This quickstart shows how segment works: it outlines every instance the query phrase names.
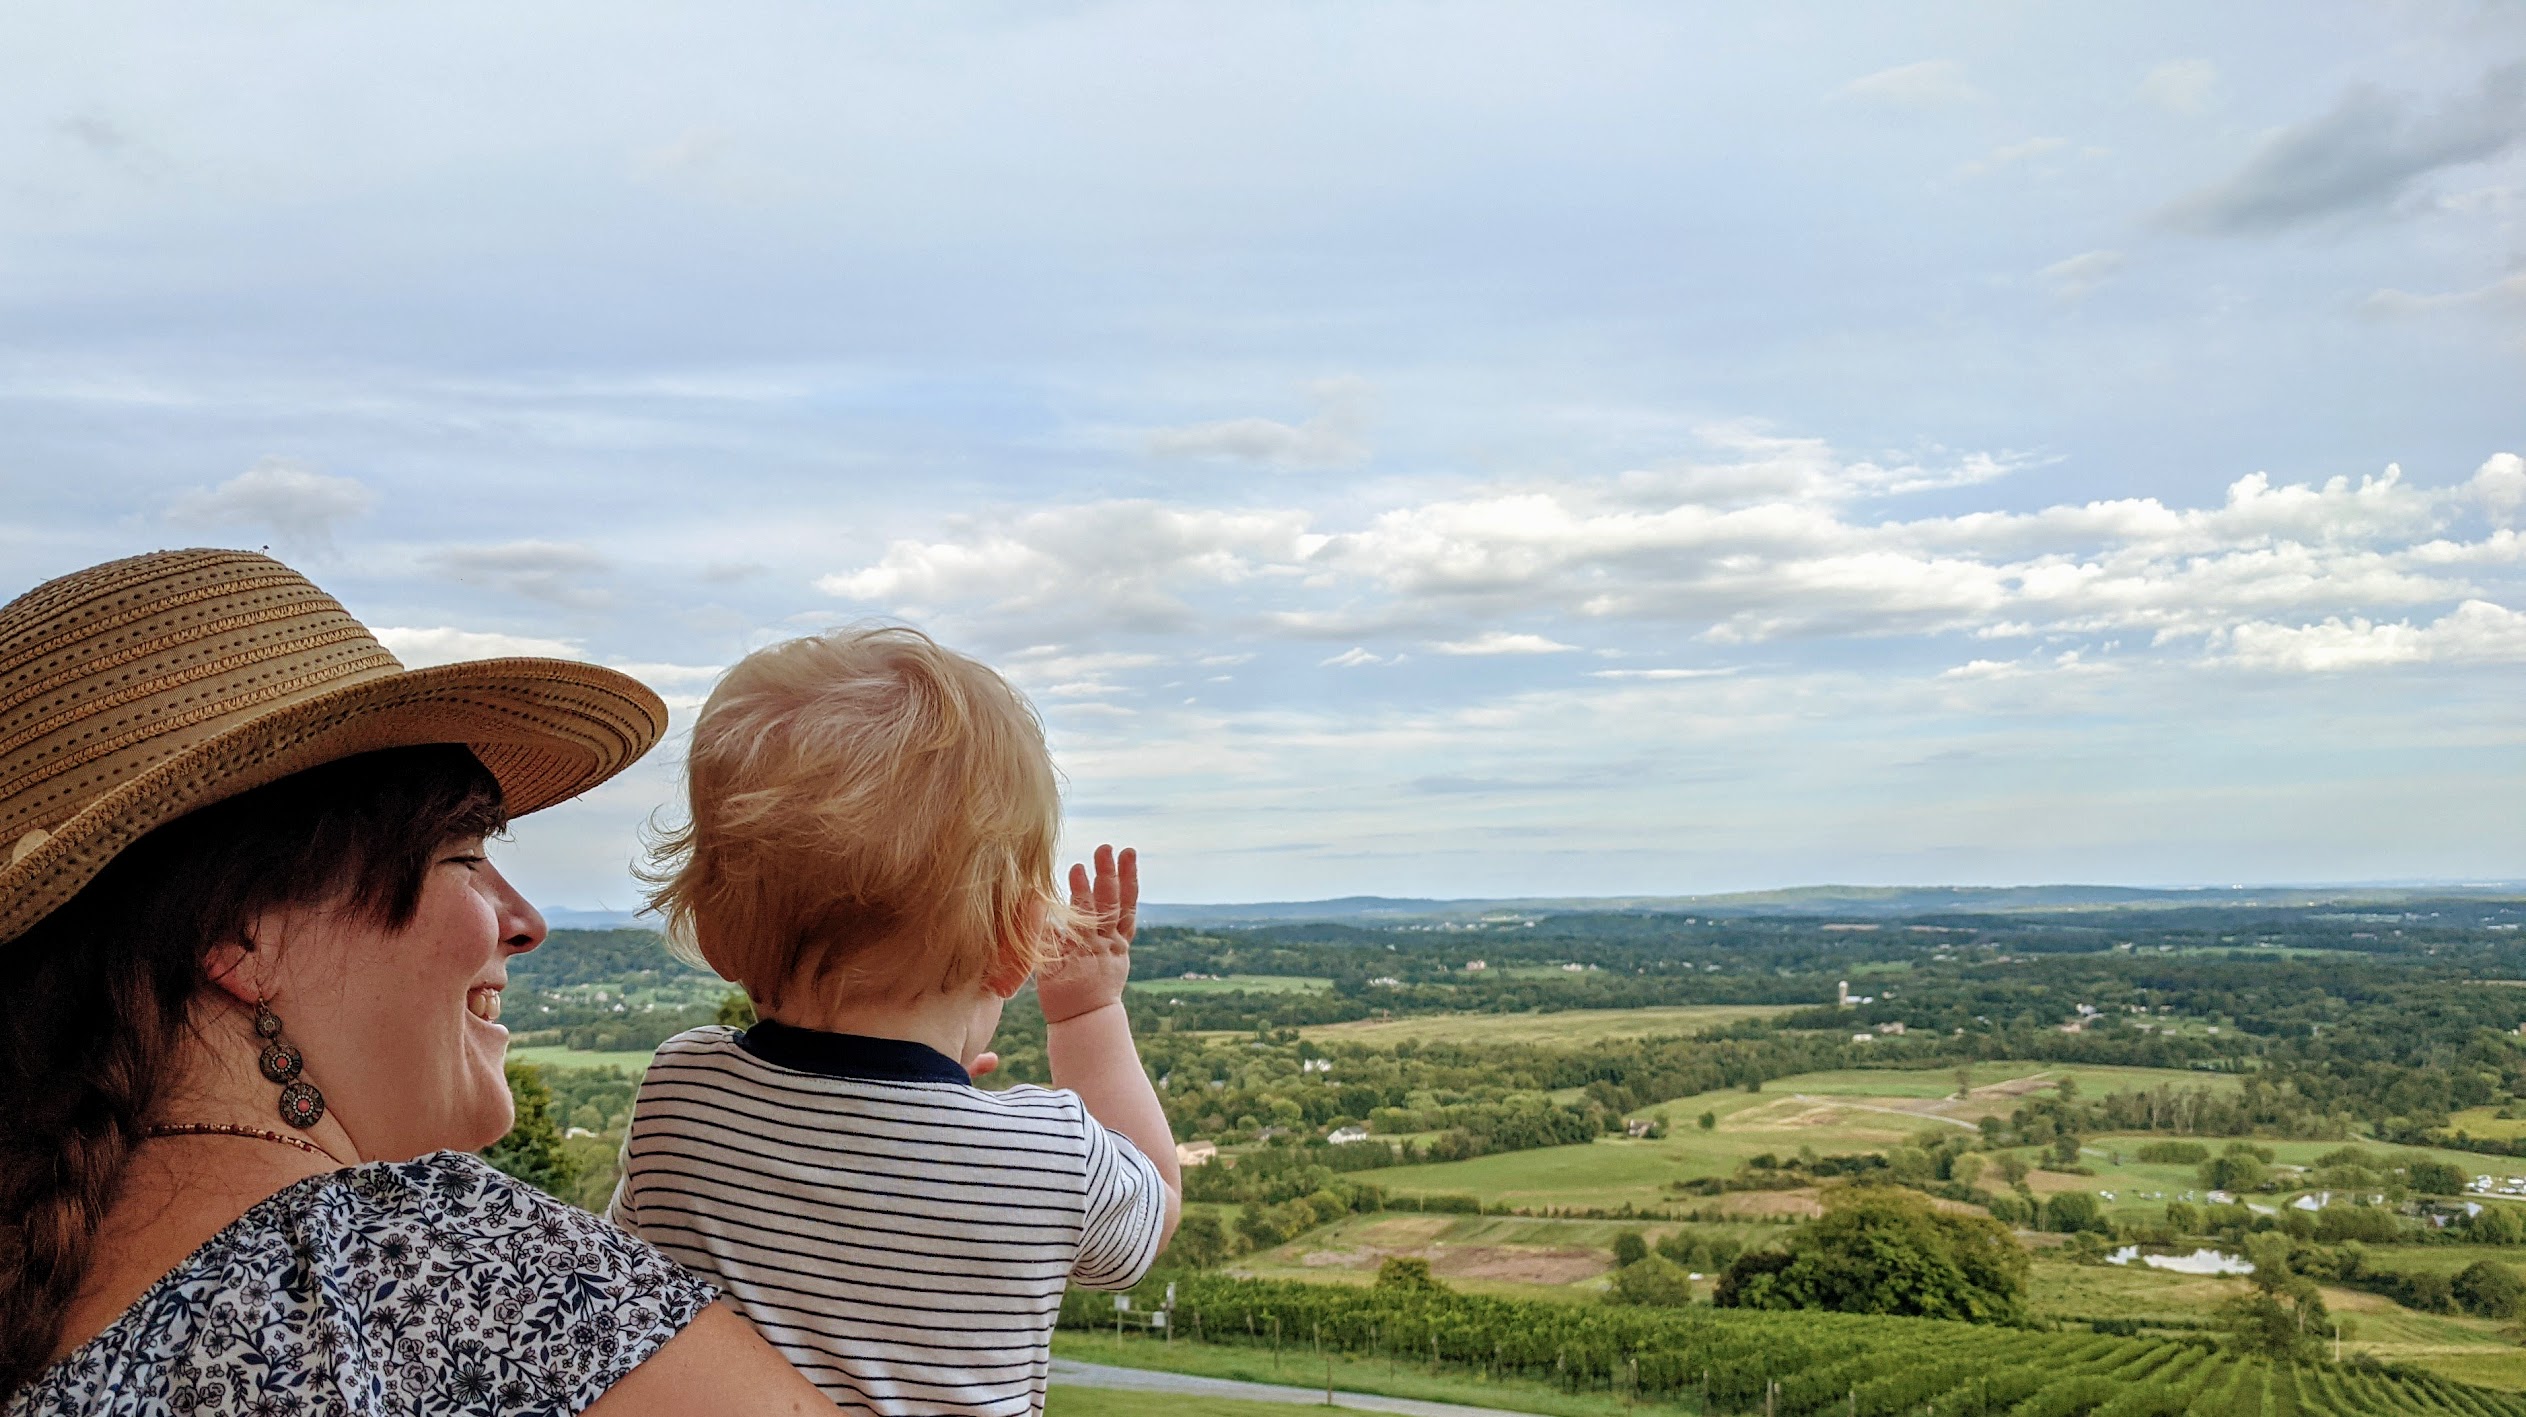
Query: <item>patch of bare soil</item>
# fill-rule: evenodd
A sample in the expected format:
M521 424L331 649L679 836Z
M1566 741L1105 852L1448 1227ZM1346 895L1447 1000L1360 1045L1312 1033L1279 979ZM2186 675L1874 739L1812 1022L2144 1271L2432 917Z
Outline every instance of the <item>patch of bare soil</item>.
M1305 1268L1340 1268L1353 1269L1366 1268L1382 1262L1383 1256L1377 1252L1366 1250L1322 1250L1308 1253L1301 1257L1299 1263Z
M1602 1251L1571 1247L1475 1246L1454 1247L1440 1246L1423 1253L1440 1277L1501 1281L1543 1285L1565 1285L1588 1279L1610 1268L1610 1257Z
M2051 1171L2039 1168L2030 1171L2027 1177L2028 1188L2039 1196L2047 1196L2063 1192L2092 1189L2096 1183L2095 1178Z

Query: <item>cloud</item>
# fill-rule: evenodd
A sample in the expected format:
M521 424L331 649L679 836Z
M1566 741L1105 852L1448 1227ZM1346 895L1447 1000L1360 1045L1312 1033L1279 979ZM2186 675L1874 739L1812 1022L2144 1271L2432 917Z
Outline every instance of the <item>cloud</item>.
M1380 656L1360 646L1355 646L1345 651L1329 657L1319 662L1320 667L1357 667L1393 663L1398 657Z
M466 630L452 627L412 627L380 626L373 631L380 642L410 669L471 660L518 657L585 659L580 646L575 641Z
M1366 440L1370 395L1364 380L1342 379L1321 382L1313 388L1322 408L1304 423L1294 425L1260 417L1248 417L1152 430L1145 438L1150 454L1163 458L1220 459L1296 468L1345 466L1364 462L1371 454Z
M1128 686L1115 680L1119 673L1163 664L1162 656L1138 652L1076 651L1059 646L1043 645L1020 650L999 659L994 666L1027 692L1053 698L1091 698L1128 692Z
M2526 138L2526 61L2486 72L2473 92L2426 112L2408 99L2363 85L2347 91L2326 114L2269 134L2234 174L2171 202L2160 215L2169 226L2203 235L2241 235L2281 230L2327 218L2388 207L2421 178L2440 169L2495 157Z
M2377 290L2362 303L2365 313L2385 317L2410 316L2448 310L2511 306L2526 309L2526 271L2522 271L2471 289L2452 292L2417 294L2390 288Z
M1538 655L1577 652L1577 646L1559 642L1537 634L1488 631L1469 639L1432 643L1429 647L1439 653L1456 656Z
M2068 145L2066 140L2055 137L2036 137L2019 142L1998 146L1982 158L1960 165L1955 174L1959 180L1972 180L1992 175L2025 163L2029 163L2065 149Z
M1423 490L1321 531L1306 509L1207 510L1140 501L1047 509L1005 521L964 523L942 538L897 542L877 564L826 578L828 589L894 605L916 601L1004 643L1038 643L1059 624L1098 638L1226 624L1242 632L1350 646L1325 663L1346 668L1386 662L1408 641L1461 657L1564 652L1620 633L1574 633L1580 626L1661 625L1718 645L1948 635L2055 639L2047 654L2135 632L2170 656L2227 654L2223 637L2238 624L2385 618L2486 595L2484 579L2526 566L2526 537L2500 528L2526 504L2526 462L2503 453L2458 485L2419 486L2394 466L2370 476L2289 483L2260 472L2234 478L2217 504L2184 508L2146 497L1908 517L1884 509L1899 492L1980 481L2011 459L1954 453L1923 465L1842 457L1820 442L1729 429L1721 454L1644 472ZM1110 680L1077 672L1034 682L1102 686Z
M2252 621L2235 627L2227 637L2230 662L2242 668L2283 672L2319 673L2426 664L2526 663L2526 614L2483 600L2468 600L2437 621L2417 625L2409 621L2376 624L2364 618L2333 618L2300 627Z
M383 626L372 632L409 670L469 661L525 657L594 662L577 640L441 627ZM646 661L612 661L607 666L645 683L675 712L697 709L726 667L718 665L693 665Z
M1746 423L1718 423L1695 427L1693 437L1707 448L1706 454L1618 475L1606 494L1640 506L1671 506L1681 501L1718 509L1780 502L1826 504L1972 486L2006 477L2026 464L2012 455L1975 452L1920 460L1845 458L1822 439L1779 435Z
M2167 112L2183 116L2197 115L2207 110L2215 98L2219 77L2218 67L2208 59L2186 58L2165 61L2151 68L2142 78L2138 89L2143 100Z
M949 610L990 622L1037 644L1048 633L1179 630L1195 622L1184 595L1190 588L1231 586L1293 566L1322 539L1306 535L1307 516L1296 510L1239 511L1171 506L1143 499L1047 508L1008 521L952 523L943 538L896 540L873 565L820 577L815 586L827 595L876 605L920 619Z
M1587 677L1610 680L1632 680L1656 682L1677 681L1691 679L1728 677L1740 672L1736 665L1722 668L1647 668L1598 670L1589 672Z
M2490 521L2501 528L2512 526L2521 507L2526 505L2526 459L2514 454L2502 453L2489 458L2476 472L2468 487Z
M1840 91L1847 97L1898 108L1929 109L1950 107L1979 100L1983 94L1966 79L1962 65L1953 59L1934 59L1881 70L1850 81Z
M331 552L336 528L373 508L376 494L356 479L322 474L288 459L265 458L243 473L212 489L192 491L179 497L165 513L171 522L194 527L249 526L270 530L282 543L307 551Z
M124 125L96 114L78 114L62 120L54 126L58 134L102 163L119 169L132 176L151 180L166 175L170 166L163 153L142 140Z
M2124 253L2112 250L2095 250L2072 256L2044 268L2039 274L2051 282L2056 295L2064 300L2075 301L2082 299L2115 275L2128 263Z
M612 561L601 553L582 545L541 540L522 540L494 545L449 547L428 553L421 559L429 566L459 583L482 585L522 597L576 610L600 610L614 603L612 591L588 582L611 573Z

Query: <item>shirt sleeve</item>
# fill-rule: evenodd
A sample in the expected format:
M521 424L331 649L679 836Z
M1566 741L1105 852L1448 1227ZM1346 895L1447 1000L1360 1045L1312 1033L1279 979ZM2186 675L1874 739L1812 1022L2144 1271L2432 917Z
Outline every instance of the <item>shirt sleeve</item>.
M532 1397L516 1409L575 1414L596 1400L679 1333L719 1295L652 1246L594 1215L554 1199L466 1157L467 1171L449 1166L439 1175L431 1234L438 1242L415 1307L431 1309L460 1337L448 1344L450 1360L431 1377L449 1393L431 1392L417 1411L471 1411L463 1397L474 1387Z
M1157 1256L1164 1225L1165 1189L1155 1165L1127 1139L1103 1126L1081 1106L1085 1140L1085 1209L1080 1249L1070 1271L1070 1280L1084 1288L1116 1290L1129 1288L1145 1274Z

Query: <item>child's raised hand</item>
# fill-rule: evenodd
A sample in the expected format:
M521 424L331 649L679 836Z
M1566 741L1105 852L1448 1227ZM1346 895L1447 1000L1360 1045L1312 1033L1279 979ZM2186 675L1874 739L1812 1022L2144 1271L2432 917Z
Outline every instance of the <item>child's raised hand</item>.
M1074 863L1068 875L1073 907L1087 921L1084 930L1069 939L1058 957L1039 971L1036 982L1039 1000L1048 1024L1059 1023L1119 1002L1129 979L1130 945L1135 931L1138 888L1136 851L1125 847L1119 854L1108 844L1097 847L1093 881L1086 866Z

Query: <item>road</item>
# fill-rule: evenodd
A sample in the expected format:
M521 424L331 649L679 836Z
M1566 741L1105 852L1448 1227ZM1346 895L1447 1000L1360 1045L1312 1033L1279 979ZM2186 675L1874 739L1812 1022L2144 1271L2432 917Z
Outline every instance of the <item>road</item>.
M1099 1388L1203 1396L1320 1407L1325 1404L1326 1390L1203 1377L1082 1362L1057 1358L1051 1364L1051 1382L1057 1386ZM1506 1410L1337 1391L1332 1394L1334 1407L1418 1417L1532 1417Z

